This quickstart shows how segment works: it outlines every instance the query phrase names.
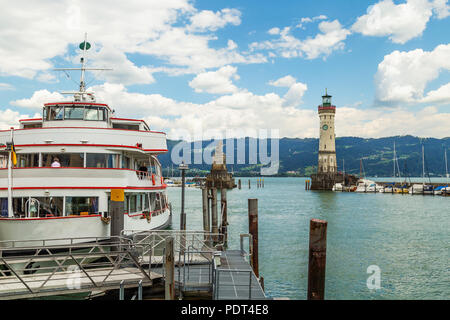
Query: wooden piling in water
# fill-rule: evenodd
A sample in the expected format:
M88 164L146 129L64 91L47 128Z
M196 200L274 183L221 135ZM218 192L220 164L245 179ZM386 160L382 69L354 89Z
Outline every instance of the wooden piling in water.
M216 188L212 188L211 190L212 194L211 201L212 202L211 207L211 230L213 234L217 234L218 232L218 217L217 198L217 190Z
M253 246L253 251L251 259L251 264L255 275L259 278L258 252L258 199L248 199L248 214L249 228L249 232L252 236Z
M248 183L248 189L251 189L251 183L249 178Z
M165 271L165 300L175 300L175 287L174 266L175 268L174 259L174 238L171 236L166 238L165 243L165 265L164 263Z
M222 217L221 228L220 232L222 233L224 238L223 240L225 247L227 244L227 228L228 224L227 217L227 189L223 188L221 190L221 207Z
M327 227L327 221L315 219L310 220L309 258L308 271L308 285L307 300L323 300L325 292L325 281L326 259L326 249Z
M210 232L210 226L209 211L208 204L209 206L208 195L208 189L206 188L202 188L202 203L203 223L203 230L206 232Z
M239 179L238 182L238 189L241 190L241 179Z

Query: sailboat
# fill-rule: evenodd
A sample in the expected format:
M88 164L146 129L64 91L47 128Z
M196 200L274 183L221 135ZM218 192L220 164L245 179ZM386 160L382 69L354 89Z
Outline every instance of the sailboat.
M375 181L371 180L365 178L365 171L363 165L362 159L360 159L360 178L357 183L357 187L355 191L355 192L364 193L375 192L379 191L382 187L376 184Z
M426 185L425 182L425 157L424 146L422 143L422 184L413 184L409 191L410 194L434 194L433 186L431 185Z
M444 157L445 161L446 173L446 186L440 186L434 189L434 194L437 195L450 195L449 179L448 166L447 154L447 150L445 149Z

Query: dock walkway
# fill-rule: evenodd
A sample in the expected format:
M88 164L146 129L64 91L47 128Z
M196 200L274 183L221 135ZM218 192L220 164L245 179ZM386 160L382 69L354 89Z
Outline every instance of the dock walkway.
M257 278L248 262L244 258L240 250L228 250L222 252L220 258L220 266L216 269L215 276L215 285L214 300L262 300L266 299L264 292Z
M258 280L247 261L243 250L230 250L220 251L211 246L210 234L198 233L190 233L189 237L177 231L169 232L150 231L133 238L114 237L94 240L87 243L80 243L81 239L64 239L66 245L53 241L51 245L36 243L31 246L21 247L16 243L0 246L0 300L36 298L47 296L117 290L125 288L150 287L156 279L164 280L165 267L161 245L166 236L175 237L175 284L181 295L201 293L205 293L217 300L232 299L246 300L266 299Z

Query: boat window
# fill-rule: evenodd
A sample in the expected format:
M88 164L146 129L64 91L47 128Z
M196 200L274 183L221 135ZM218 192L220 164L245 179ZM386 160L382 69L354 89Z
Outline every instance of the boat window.
M151 173L155 174L157 176L162 176L161 171L161 167L158 161L151 157L150 160L150 168L147 170Z
M143 202L143 210L148 210L149 208L149 194L147 193L146 192L143 196L144 199L143 200L144 204Z
M131 196L130 194L129 201L129 213L135 213L136 211L136 198L137 198L136 194L132 194Z
M38 123L40 124L24 124L23 127L25 129L37 128L41 128L42 127L42 123Z
M0 154L0 168L7 168L8 164L8 155Z
M27 217L31 218L44 217L57 217L63 215L63 197L20 197L16 198L13 198L13 206L14 216L17 217L23 218ZM0 199L0 207L2 216L7 216L7 198L3 198L5 199Z
M50 106L52 107L48 107L47 120L51 121L58 120L63 120L64 118L64 107L60 106Z
M86 167L91 168L119 168L120 155L118 154L101 154L87 153L86 156Z
M66 120L83 120L84 118L84 107L65 107L64 118Z
M23 168L26 167L39 167L39 154L37 153L33 153L35 154L17 154L17 167Z
M84 167L84 154L82 153L60 153L44 154L43 152L42 157L42 166L45 167L51 167L53 162L54 162L57 158L62 168L63 167L75 167L80 168Z
M124 155L123 157L122 155L122 168L128 168L129 170L130 166L130 158Z
M137 194L136 197L136 211L139 212L143 210L142 207L142 198L143 198L142 194Z
M35 198L31 198L26 204L26 209L29 213L28 217L54 217L63 216L63 197L37 197Z
M104 108L94 107L86 107L85 112L85 120L92 121L104 121L105 119L105 110Z
M123 124L114 123L113 126L113 128L119 129L132 130L139 130L140 126L140 125Z
M157 192L159 193L155 193L156 200L155 201L155 206L154 211L160 211L161 209L161 193Z
M165 208L167 206L166 195L162 193L161 194L162 204L162 208Z
M98 197L66 197L66 215L70 216L71 215L82 215L80 216L87 215L98 214Z
M0 198L0 216L3 217L8 217L8 198Z

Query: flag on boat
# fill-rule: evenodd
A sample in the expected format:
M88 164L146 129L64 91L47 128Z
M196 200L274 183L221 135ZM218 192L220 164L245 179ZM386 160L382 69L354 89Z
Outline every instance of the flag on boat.
M15 167L17 164L17 157L14 144L14 141L12 141L11 146L11 155L12 163Z

